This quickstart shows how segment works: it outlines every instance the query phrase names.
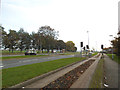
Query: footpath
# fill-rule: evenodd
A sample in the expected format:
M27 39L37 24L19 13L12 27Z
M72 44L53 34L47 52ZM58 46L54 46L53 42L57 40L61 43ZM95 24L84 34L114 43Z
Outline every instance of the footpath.
M107 85L108 85L108 88L118 88L119 87L120 88L120 85L117 84L120 84L120 82L117 81L120 79L120 76L119 75L120 75L120 70L119 70L120 69L120 65L118 65L119 64L114 61L108 57L106 54L104 54L104 71L105 71L105 80ZM119 73L119 74L118 73ZM119 76L119 77L118 77ZM119 78L119 79L118 78Z

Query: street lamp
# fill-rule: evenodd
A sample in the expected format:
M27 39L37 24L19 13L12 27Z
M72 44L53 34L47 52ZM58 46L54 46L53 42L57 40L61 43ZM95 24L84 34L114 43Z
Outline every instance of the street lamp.
M89 31L87 31L88 35L88 47L89 45Z
M114 59L113 52L113 46L112 49L112 61ZM113 38L113 35L109 35L109 36Z
M33 40L31 40L31 48L33 51Z
M88 52L89 58L91 56L90 52L89 51L90 51L89 40L89 31L87 31L88 35L88 43L87 48L88 48Z

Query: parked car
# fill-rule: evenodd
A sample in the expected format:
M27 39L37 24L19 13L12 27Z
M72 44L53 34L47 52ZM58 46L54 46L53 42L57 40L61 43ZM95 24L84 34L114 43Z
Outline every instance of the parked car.
M28 50L30 51L26 51L25 54L26 55L36 55L36 51L34 50Z

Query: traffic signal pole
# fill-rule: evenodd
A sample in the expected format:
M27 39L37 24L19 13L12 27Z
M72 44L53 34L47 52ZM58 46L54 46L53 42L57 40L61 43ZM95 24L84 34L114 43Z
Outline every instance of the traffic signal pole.
M80 50L81 48L80 53L80 57L82 57L82 52L83 42L80 42Z
M101 45L102 53L102 59L103 57L103 47L105 46Z

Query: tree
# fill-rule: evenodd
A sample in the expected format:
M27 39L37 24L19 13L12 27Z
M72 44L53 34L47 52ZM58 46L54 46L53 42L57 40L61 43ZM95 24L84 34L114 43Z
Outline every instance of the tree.
M75 52L77 50L77 46L76 48L74 43L73 42L73 41L67 41L66 44L66 50L71 52Z
M30 47L32 43L31 41L32 39L31 40L32 37L28 34L30 33L25 32L24 35L24 44L25 50L28 50L33 47Z
M55 49L59 50L58 49L61 51L63 49L67 48L68 51L75 51L78 49L74 46L76 45L71 41L70 41L66 43L62 40L57 40L57 37L60 35L58 34L59 32L54 30L54 29L49 26L45 25L47 26L44 26L40 27L37 33L33 32L32 33L32 34L27 33L29 32L25 32L23 28L19 28L21 29L17 32L14 30L12 30L10 29L8 34L5 32L3 27L1 26L0 25L0 30L3 32L0 32L0 33L2 37L0 45L2 44L5 49L8 48L9 48L9 53L12 50L13 53L13 50L18 48L22 51L21 52L24 50L33 49L31 48L38 49L38 51L41 51L41 49L43 53L43 49L47 49L47 51L48 53L50 49L53 53L54 48Z
M9 53L12 48L12 53L13 51L16 47L16 45L18 41L18 35L16 31L15 30L11 30L10 28L8 36L8 40L7 44L8 42L9 51Z
M21 51L22 53L22 51L25 47L25 40L26 42L25 36L26 38L25 33L23 28L19 28L21 29L18 31L18 36L19 40L18 41L18 46L17 44L18 47Z
M32 41L33 39L32 45L34 49L37 49L37 46L38 34L34 32L32 32L31 37Z
M57 40L56 47L57 50L60 50L61 53L61 50L66 48L66 45L64 41L62 40Z
M114 51L114 53L118 55L119 57L120 55L120 36L119 38L115 38L115 40L112 40L111 43L113 47Z
M116 36L115 39L111 41L112 47L113 45L114 53L117 54L119 57L120 55L120 37L117 38ZM117 33L120 34L120 31Z
M0 43L1 47L0 48L4 47L5 49L9 46L7 45L8 39L7 34L4 30L4 27L0 26L0 37L1 35L0 39Z
M55 49L55 40L57 39L58 33L59 32L57 32L52 28L49 26L43 26L39 28L38 33L39 37L38 42L38 46L41 46L42 51L43 49L47 49L47 51L48 53L51 48L52 52L53 52L54 47Z

